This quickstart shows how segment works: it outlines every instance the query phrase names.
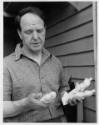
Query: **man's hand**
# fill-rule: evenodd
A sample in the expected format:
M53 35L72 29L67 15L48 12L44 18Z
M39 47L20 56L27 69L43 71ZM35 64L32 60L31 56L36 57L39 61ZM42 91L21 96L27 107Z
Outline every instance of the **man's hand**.
M29 108L35 110L39 110L43 108L46 108L48 105L40 101L41 97L42 97L42 93L37 93L39 94L35 93L30 94L27 98L27 106L29 106Z
M86 88L88 88L90 86L92 78L86 78L83 82L79 84L78 82L75 87L72 91L68 92L70 93L65 92L62 98L63 105L65 105L69 103L69 104L74 105L72 104L77 104L77 102L81 102L84 98L91 96L95 93L95 90L94 89L90 90L86 90Z
M55 102L56 94L56 92L53 92L53 91L49 93L44 95L44 96L39 100L45 104L50 104Z
M74 94L70 92L70 93L65 92L62 98L62 101L63 105L68 105L66 104L74 105L78 103L79 102L83 102L81 101L85 98L82 96L77 96L80 94L76 95Z
M31 94L27 97L24 98L20 100L14 101L4 101L3 104L4 102L3 110L3 114L4 118L6 118L16 116L21 113L24 112L26 112L30 110L42 110L42 109L47 107L49 104L46 104L40 101L40 100L42 96L42 94L41 93L35 94L37 93L33 93Z
M68 100L68 102L70 105L74 105L78 103L78 102L82 102L84 99L84 98L92 96L95 92L94 88L93 90L87 90L83 92L79 92L75 94L73 98Z
M73 98L68 100L68 104L72 105L71 106L75 105L79 103L83 103L82 102L84 99L84 97L75 97Z

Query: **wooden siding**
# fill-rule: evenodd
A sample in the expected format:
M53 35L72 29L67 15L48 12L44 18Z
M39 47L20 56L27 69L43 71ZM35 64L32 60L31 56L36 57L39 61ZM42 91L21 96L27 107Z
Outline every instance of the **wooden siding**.
M67 42L63 44L52 47L50 47L48 48L50 52L51 52L55 55L57 56L61 56L65 54L65 55L76 53L88 51L92 51L93 49L93 38L94 37L90 36L88 37L87 37L73 41Z
M75 40L78 40L79 39L93 34L93 25L91 20L90 22L89 22L85 24L83 24L77 27L72 29L72 30L65 32L63 32L52 37L48 39L47 40L46 44L51 47L51 46L56 45L63 44L63 43Z
M95 111L88 108L84 108L84 122L88 122L89 124L89 122L94 123L97 121L96 117L97 119L96 112Z
M91 97L90 97L84 100L84 107L90 109L94 111L96 111L96 100L95 102L96 98L97 97L93 96ZM89 106L89 104L90 104L90 105Z
M70 30L70 29L75 27L81 24L89 21L92 20L92 8L90 4L90 7L87 9L84 10L86 11L82 11L74 16L70 17L72 18L65 19L62 21L59 22L61 23L57 23L54 27L49 27L47 31L47 37L50 37L60 32L67 31L65 30ZM73 22L72 20L73 18ZM60 30L57 30L58 29Z
M47 27L50 28L51 26L51 28L63 20L68 18L74 14L76 10L76 9L71 6L71 4L65 5L64 3L64 7L63 7L59 9L60 8L55 8L55 10L52 10L52 15L51 13L50 18L47 23Z
M85 78L85 77L90 77L91 76L94 77L94 67L86 67L86 66L83 66L83 67L72 67L72 66L71 67L68 67L64 69L66 72L68 77L71 76L75 78ZM66 70L67 70L67 71Z
M81 10L91 4L93 3L89 2L85 2L81 1L79 2L71 2L71 4L79 10Z
M49 19L49 25L47 29L46 45L45 46L49 51L58 57L61 61L64 67L65 74L68 79L72 76L74 79L74 81L80 81L84 79L86 77L93 77L94 80L95 81L95 71L94 52L94 42L93 23L93 7L91 2L86 3L83 2L78 4L79 8L79 11L77 12L73 9L69 8L71 7L64 8L64 12L67 12L68 10L68 15L66 16L67 13L63 14L56 14L57 19L55 18L50 21ZM85 99L83 107L84 107L83 112L84 110L84 117L83 121L86 122L96 122L96 97L95 95L93 96ZM92 88L95 88L95 84L96 82L94 82ZM74 11L74 12L69 11L71 10Z

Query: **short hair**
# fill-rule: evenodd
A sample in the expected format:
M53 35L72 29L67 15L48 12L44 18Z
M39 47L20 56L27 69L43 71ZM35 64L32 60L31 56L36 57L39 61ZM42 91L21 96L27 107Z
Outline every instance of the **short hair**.
M39 8L35 7L25 7L27 8L22 8L24 9L20 10L18 15L16 16L15 21L16 28L19 30L21 30L20 23L21 17L27 13L31 13L36 15L40 17L44 22L45 24L45 18L43 13Z

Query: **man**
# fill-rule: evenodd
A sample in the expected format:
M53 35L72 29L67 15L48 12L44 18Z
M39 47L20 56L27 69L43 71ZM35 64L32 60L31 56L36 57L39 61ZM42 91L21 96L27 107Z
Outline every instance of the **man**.
M22 42L16 46L15 52L10 55L4 59L4 82L3 80L4 86L4 114L4 121L9 122L65 122L67 121L65 117L63 112L61 98L64 92L69 90L69 88L65 80L61 63L60 62L57 58L48 52L44 47L46 31L44 20L42 13L38 8L28 7L20 11L19 15L16 18L17 26L17 30L20 38ZM53 90L56 94L56 98L54 99L49 103L45 103L39 100L46 94L52 92Z

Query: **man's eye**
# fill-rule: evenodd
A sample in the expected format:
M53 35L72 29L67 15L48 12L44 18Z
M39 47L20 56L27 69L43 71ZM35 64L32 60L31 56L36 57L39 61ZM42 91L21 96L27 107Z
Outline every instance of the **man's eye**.
M43 29L41 29L36 31L39 33L43 32Z
M34 31L31 30L29 30L24 32L27 34L30 34Z

